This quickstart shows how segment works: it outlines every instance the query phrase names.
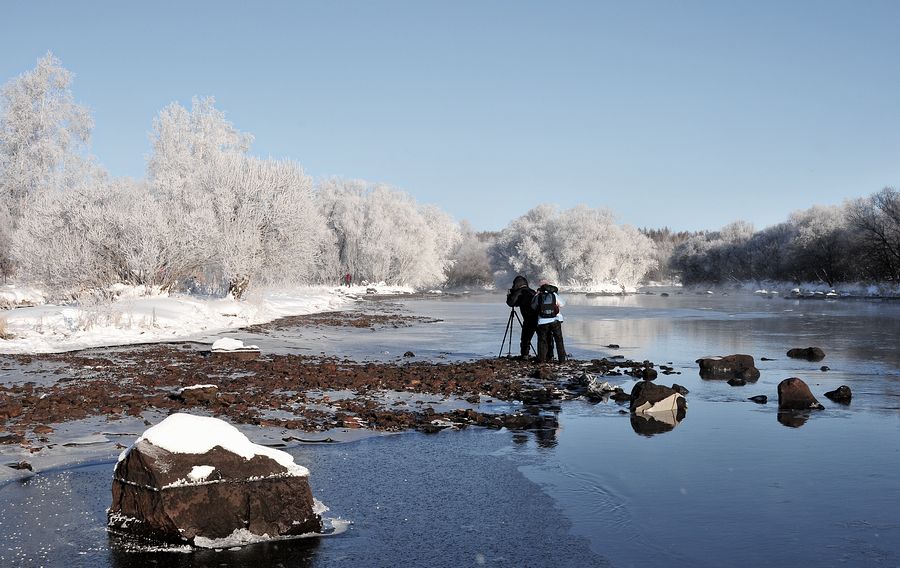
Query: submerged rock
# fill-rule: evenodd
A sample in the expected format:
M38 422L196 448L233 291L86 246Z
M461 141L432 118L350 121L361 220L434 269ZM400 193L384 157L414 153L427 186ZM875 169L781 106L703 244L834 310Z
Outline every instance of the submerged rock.
M754 395L756 396L749 397L748 400L752 401L758 404L767 404L768 400L768 399L767 395Z
M852 398L852 393L850 387L845 385L843 385L832 391L826 392L825 396L831 400L838 403L849 404Z
M200 545L231 537L246 541L316 532L321 529L321 519L313 510L313 499L308 480L308 470L295 464L290 454L252 443L234 427L218 419L181 414L173 414L157 425L147 430L131 447L124 451L115 468L112 489L112 504L108 511L108 529L113 533L171 543L189 543Z
M720 380L739 379L745 381L756 381L760 376L760 372L755 366L754 358L750 355L742 354L735 354L731 355L718 357L705 357L695 360L699 364L701 379Z
M793 348L787 351L787 356L791 358L802 359L814 362L823 360L826 356L824 351L818 347L808 347L806 348Z
M818 401L811 392L807 384L803 380L793 377L781 381L777 387L779 410L799 410L820 409L824 408Z

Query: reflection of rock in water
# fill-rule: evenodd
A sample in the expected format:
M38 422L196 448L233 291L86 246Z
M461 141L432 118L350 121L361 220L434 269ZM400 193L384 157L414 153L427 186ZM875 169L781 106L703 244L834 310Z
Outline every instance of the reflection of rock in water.
M804 425L809 420L811 413L808 411L789 410L787 411L778 411L777 416L778 422L785 426L793 428L798 428Z
M671 431L685 417L686 412L682 409L677 411L668 411L644 414L631 414L631 424L635 433L645 436L651 436Z
M631 423L635 432L642 435L650 436L672 430L685 417L687 406L686 400L680 392L672 388L645 381L636 384L632 390L630 407L632 412Z

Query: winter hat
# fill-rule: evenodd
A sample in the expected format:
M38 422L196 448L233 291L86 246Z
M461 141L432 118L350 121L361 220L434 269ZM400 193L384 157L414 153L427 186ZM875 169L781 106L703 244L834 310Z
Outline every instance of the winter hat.
M526 278L521 275L517 275L513 281L513 289L517 289L528 286L528 282Z

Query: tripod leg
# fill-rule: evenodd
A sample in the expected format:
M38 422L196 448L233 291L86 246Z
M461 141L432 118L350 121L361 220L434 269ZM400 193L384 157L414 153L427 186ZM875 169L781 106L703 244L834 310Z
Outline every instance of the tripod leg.
M510 336L510 344L512 340L511 336L512 334L512 320L514 312L513 310L509 317L499 352L498 353L498 358L502 358L502 351L505 345L507 340L507 336Z
M529 353L533 352L536 357L537 355L537 351L532 342L530 340L529 342L529 349L530 349ZM516 313L516 318L520 326L520 328L524 328L524 326L523 322L519 317L518 313Z

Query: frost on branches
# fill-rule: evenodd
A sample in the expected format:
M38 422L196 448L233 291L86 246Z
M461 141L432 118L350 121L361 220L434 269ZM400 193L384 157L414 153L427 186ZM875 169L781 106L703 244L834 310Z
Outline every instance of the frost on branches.
M332 236L337 253L335 259L337 263L332 272L335 279L345 272L350 272L356 281L384 282L391 285L428 286L443 284L445 278L444 270L448 267L450 252L459 240L459 229L449 216L435 208L419 206L411 196L384 185L372 185L360 180L329 179L323 182L318 189L317 200Z
M542 204L511 222L500 234L491 251L492 260L502 279L507 282L514 273L523 273L533 279L542 278L568 286L589 289L611 284L629 287L635 286L654 265L652 241L631 226L617 225L611 211L580 206L559 212L555 206Z

